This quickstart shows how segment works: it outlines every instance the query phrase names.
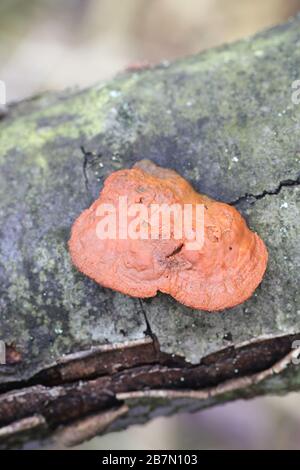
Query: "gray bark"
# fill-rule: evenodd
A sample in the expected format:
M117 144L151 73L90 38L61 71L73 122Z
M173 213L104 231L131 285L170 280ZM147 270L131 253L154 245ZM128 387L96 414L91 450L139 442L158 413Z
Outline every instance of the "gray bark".
M124 72L107 84L96 85L87 90L45 94L11 106L0 121L0 339L6 344L7 364L0 367L0 442L4 447L19 446L24 442L51 438L72 445L99 433L146 421L157 415L196 410L229 400L267 393L283 393L300 388L300 373L296 364L299 351L295 342L300 336L299 284L300 156L299 129L300 106L292 102L292 83L300 77L300 16L292 21L251 38L174 62L132 72ZM72 222L96 197L106 176L115 170L131 166L141 158L148 158L163 166L173 168L192 183L198 191L235 205L245 216L251 228L258 232L268 247L270 258L265 278L251 299L236 308L213 314L190 309L163 294L147 300L133 299L99 286L78 272L71 264L67 247Z

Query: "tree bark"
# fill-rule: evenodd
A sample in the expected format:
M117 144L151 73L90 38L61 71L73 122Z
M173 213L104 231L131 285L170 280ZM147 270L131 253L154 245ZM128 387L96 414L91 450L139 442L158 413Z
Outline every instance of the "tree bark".
M134 423L143 423L157 415L196 410L242 397L247 398L266 393L283 393L300 388L300 374L297 366L300 342L299 278L300 162L299 125L300 107L292 97L294 82L300 69L300 16L293 20L249 39L177 61L121 74L107 84L96 85L87 90L45 94L10 106L0 122L0 338L6 349L6 364L0 367L0 442L3 447L20 446L25 443L50 439L73 445L100 433L120 429ZM147 300L131 298L101 287L78 272L71 264L67 248L72 222L96 197L106 176L117 169L129 167L141 158L148 158L163 166L174 168L200 192L235 205L267 244L270 260L264 280L251 299L236 308L212 314L187 308L163 294Z

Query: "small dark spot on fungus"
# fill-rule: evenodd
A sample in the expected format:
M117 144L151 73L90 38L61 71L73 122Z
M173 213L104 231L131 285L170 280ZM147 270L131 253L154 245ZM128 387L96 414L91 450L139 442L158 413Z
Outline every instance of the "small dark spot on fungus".
M153 297L160 291L169 294L181 303L193 308L214 311L232 307L241 303L250 297L261 281L266 268L268 256L264 243L256 233L250 230L242 216L233 206L216 201L195 191L188 182L173 170L162 168L147 160L142 160L131 169L126 169L114 172L106 180L98 199L78 217L73 226L69 246L72 261L79 270L102 285L132 296L142 298ZM113 204L118 211L120 196L126 196L129 205L137 202L137 192L146 192L143 201L147 208L152 204L180 205L189 204L193 207L197 204L205 205L204 220L204 242L202 247L196 250L189 250L185 233L180 240L174 238L174 220L171 220L171 235L169 239L157 238L137 239L122 237L100 239L97 235L97 225L100 219L97 212L100 205ZM157 228L161 234L161 221Z
M180 243L180 245L174 249L171 253L166 256L168 258L169 258L176 255L177 254L181 251L184 245L183 243Z

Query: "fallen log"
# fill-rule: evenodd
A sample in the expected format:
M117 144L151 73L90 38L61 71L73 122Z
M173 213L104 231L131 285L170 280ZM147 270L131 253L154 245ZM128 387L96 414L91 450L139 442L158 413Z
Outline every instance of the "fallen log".
M174 62L122 73L109 83L95 85L89 89L49 93L9 106L0 123L0 337L6 363L0 366L0 442L2 447L18 446L31 441L56 440L72 446L99 433L125 428L133 423L143 423L157 415L196 410L238 398L247 398L268 393L285 393L300 388L298 357L300 352L299 267L300 158L299 129L300 106L293 95L300 65L300 19L300 15L293 20L248 39ZM104 178L114 170L129 167L142 158L148 158L163 166L174 168L200 192L233 205L243 213L252 229L259 233L268 247L270 259L264 280L252 298L238 307L214 314L191 309L162 294L147 300L131 298L101 287L77 271L71 264L67 248L72 222L97 196Z

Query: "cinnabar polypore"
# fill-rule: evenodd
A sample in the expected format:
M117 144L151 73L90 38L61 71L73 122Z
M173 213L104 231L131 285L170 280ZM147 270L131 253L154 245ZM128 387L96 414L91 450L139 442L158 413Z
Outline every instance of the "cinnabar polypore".
M264 243L257 233L251 231L243 218L235 208L225 203L219 202L196 192L189 183L174 171L162 168L147 160L141 160L131 169L126 169L114 172L106 180L98 199L78 217L73 226L69 246L72 261L79 270L102 285L131 296L143 298L155 296L159 291L169 294L184 305L198 309L214 311L235 306L249 298L261 281L267 265L268 254ZM117 229L115 240L111 238L101 239L97 233L97 225L103 216L99 216L99 207L104 204L114 205L117 213L121 196L127 196L128 207L132 204L142 204L149 208L153 204L180 204L183 208L183 204L202 204L204 208L204 242L202 247L196 250L188 249L188 241L184 233L181 239L174 238L174 218L171 222L171 238L163 239L161 218L157 227L159 234L159 239L145 239L120 236Z

